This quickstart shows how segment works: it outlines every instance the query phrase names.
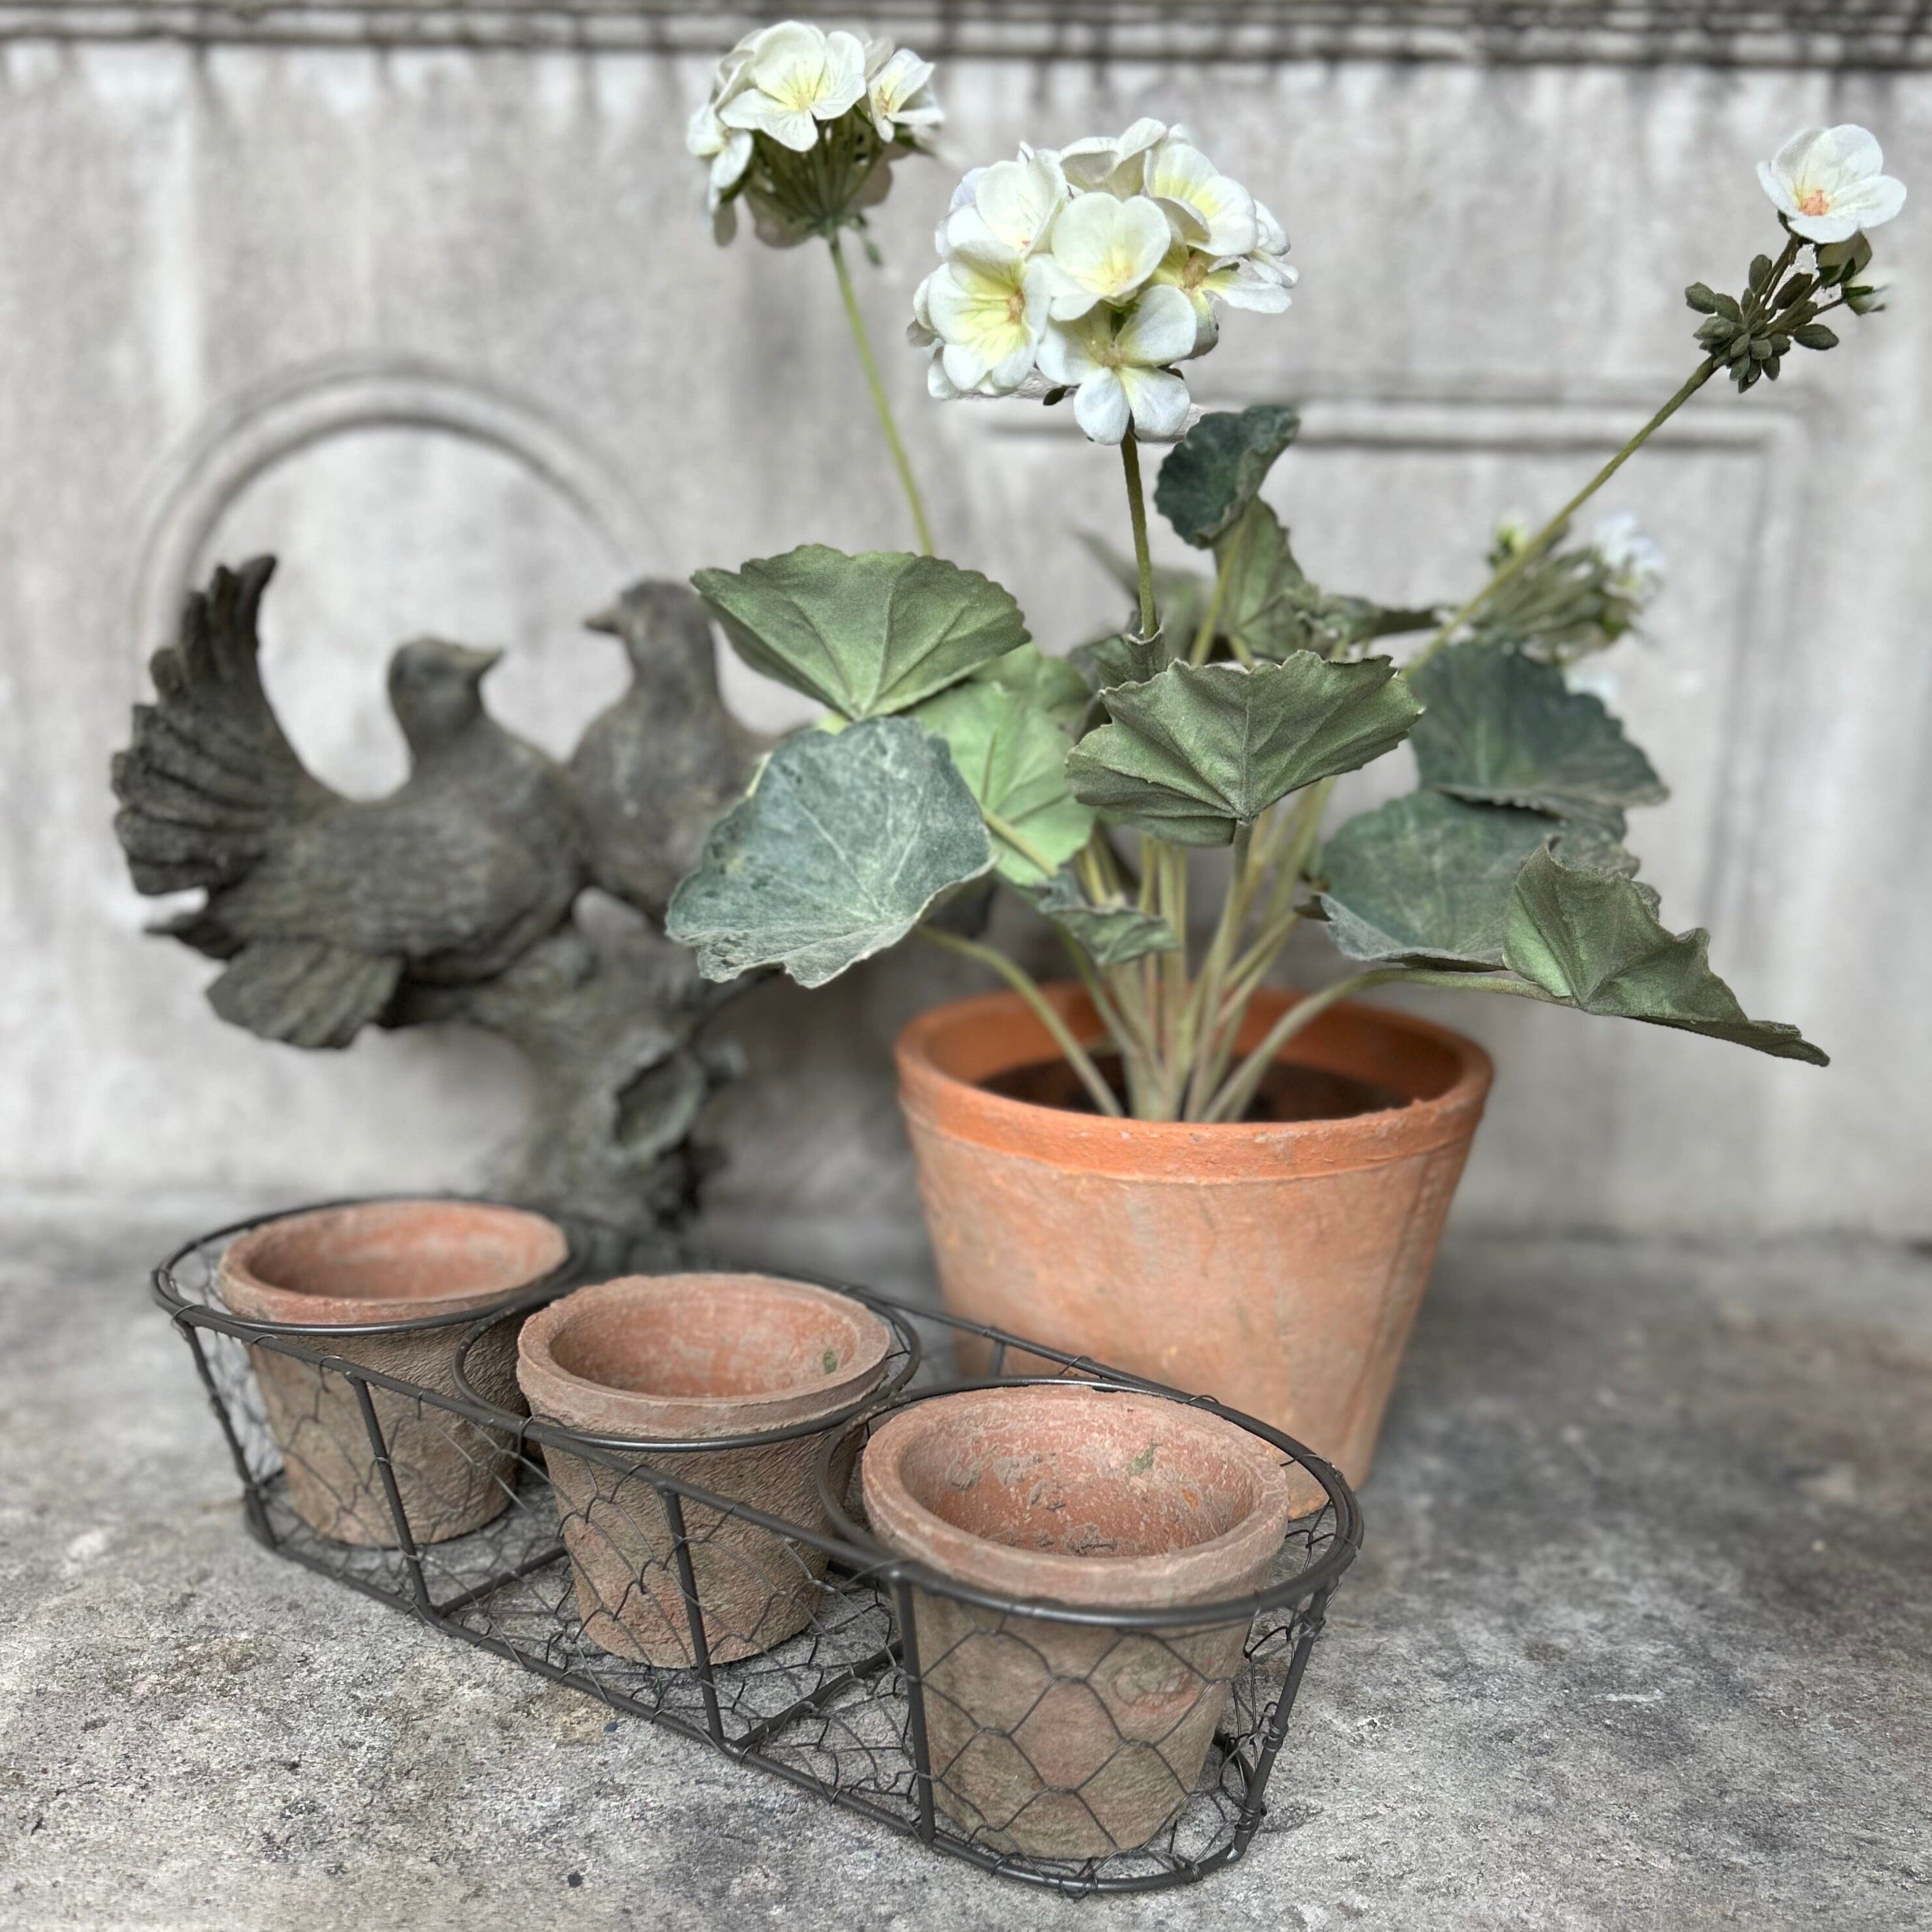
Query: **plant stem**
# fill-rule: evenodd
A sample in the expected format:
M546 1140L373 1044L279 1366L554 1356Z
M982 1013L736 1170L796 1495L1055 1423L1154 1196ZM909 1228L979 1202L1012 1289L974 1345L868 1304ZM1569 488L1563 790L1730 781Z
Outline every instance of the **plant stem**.
M1016 826L999 815L982 807L982 817L991 832L1042 873L1045 879L1050 881L1059 872L1061 867L1028 839Z
M934 548L925 508L879 374L839 236L836 231L826 237L851 332L876 411L911 514L921 553L930 556Z
M914 928L914 933L929 943L973 959L1000 975L1022 998L1048 1031L1102 1114L1118 1118L1123 1113L1119 1102L1090 1058L1030 974L995 949L923 923Z
M1283 1046L1300 1030L1339 1001L1369 987L1410 976L1409 969L1394 966L1368 969L1298 1001L1280 1016L1217 1094L1203 1118L1210 1122L1239 1120Z
M1547 523L1505 562L1474 596L1450 616L1402 668L1410 674L1435 654L1504 586L1548 548L1580 507L1599 490L1631 456L1724 365L1720 357L1708 357L1676 392L1649 419Z
M1138 593L1142 637L1150 640L1158 633L1160 620L1155 600L1152 563L1148 542L1147 519L1136 435L1130 427L1123 439L1121 448L1138 578Z
M1230 572L1226 567L1217 567L1210 596L1189 653L1189 663L1196 666L1206 663L1211 650L1218 620L1225 599Z

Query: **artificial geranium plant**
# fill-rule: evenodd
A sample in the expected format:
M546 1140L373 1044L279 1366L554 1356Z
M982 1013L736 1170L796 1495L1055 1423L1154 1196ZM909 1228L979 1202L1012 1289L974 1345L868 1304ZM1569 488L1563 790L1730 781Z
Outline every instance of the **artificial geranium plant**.
M1790 352L1836 345L1827 317L1876 308L1867 233L1903 204L1870 135L1850 126L1802 132L1759 171L1782 229L1735 296L1692 284L1700 360L1661 409L1540 530L1504 529L1480 587L1454 608L1403 609L1322 590L1303 571L1261 487L1298 428L1286 405L1192 416L1184 367L1215 346L1222 307L1278 314L1294 281L1280 224L1184 129L1144 119L1126 131L974 169L956 190L910 326L934 397L1065 399L1088 439L1120 451L1132 544L1132 622L1064 658L1040 652L1012 596L985 576L928 555L805 548L693 580L747 664L827 706L828 718L778 744L673 898L668 928L714 979L773 966L814 987L910 934L982 962L1024 997L1101 1112L1160 1121L1239 1120L1290 1037L1336 1000L1399 982L1507 994L1701 1034L1820 1065L1826 1056L1790 1025L1750 1018L1708 964L1703 932L1672 932L1624 841L1627 812L1665 796L1652 765L1598 698L1573 686L1565 667L1632 629L1655 576L1646 548L1625 528L1573 541L1576 513L1696 390L1724 374L1742 391L1780 376ZM774 239L827 238L856 324L838 238L880 195L892 122L859 106L863 75L896 73L920 101L922 140L939 126L924 63L790 22L751 37L725 61L692 145L716 155L714 192L748 194ZM1105 1034L1084 1038L1020 963L986 941L969 910L988 879L1027 902L1058 934ZM1249 1038L1242 1022L1292 932L1318 922L1355 969ZM1408 743L1418 788L1324 830L1334 781ZM1212 574L1157 572L1149 554L1139 445L1172 441L1154 500ZM923 538L925 520L882 391L873 389ZM1198 858L1228 852L1204 892ZM1383 640L1418 638L1399 664Z

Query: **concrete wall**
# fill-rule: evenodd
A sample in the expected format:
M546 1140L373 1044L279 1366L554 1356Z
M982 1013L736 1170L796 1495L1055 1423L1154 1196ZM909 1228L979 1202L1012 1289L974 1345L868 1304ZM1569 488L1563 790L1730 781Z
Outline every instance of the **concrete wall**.
M268 1048L218 1023L200 999L206 964L150 939L111 834L105 769L181 584L213 560L274 548L267 674L302 752L333 782L379 790L402 769L380 674L393 644L424 628L514 647L490 689L502 716L560 750L619 682L615 646L576 628L618 582L824 540L856 549L904 536L820 256L711 245L680 134L708 63L677 55L76 43L22 38L0 47L0 776L4 782L0 1181L11 1187L169 1193L216 1186L271 1198L474 1178L518 1126L518 1070L493 1042L459 1036L368 1037L340 1057ZM1917 203L1882 239L1898 306L1748 398L1710 392L1608 495L1664 538L1672 564L1652 641L1623 651L1606 687L1676 792L1633 830L1672 925L1711 924L1715 959L1754 1013L1798 1022L1838 1058L1824 1073L1681 1036L1492 1000L1418 1001L1490 1044L1503 1077L1460 1211L1514 1228L1932 1230L1928 748L1932 740L1926 274L1932 231ZM1189 122L1286 219L1304 279L1285 320L1235 318L1196 386L1202 400L1305 400L1309 434L1272 488L1311 571L1333 585L1408 598L1464 592L1496 518L1556 502L1692 366L1684 281L1731 283L1774 232L1750 165L1798 124L1856 118L1880 133L1892 170L1932 196L1932 77L1615 66L1300 62L1234 66L973 59L943 74L957 164L1156 114ZM928 405L898 328L956 169L910 165L876 224L887 266L862 282L946 552L1007 582L1049 646L1088 635L1116 603L1069 535L1120 524L1117 474L1058 412ZM740 1156L721 1197L740 1225L782 1211L858 1238L906 1238L914 1210L885 1067L896 1024L967 976L922 961L889 962L816 999L762 992L744 1010L758 1078L720 1106L718 1128Z

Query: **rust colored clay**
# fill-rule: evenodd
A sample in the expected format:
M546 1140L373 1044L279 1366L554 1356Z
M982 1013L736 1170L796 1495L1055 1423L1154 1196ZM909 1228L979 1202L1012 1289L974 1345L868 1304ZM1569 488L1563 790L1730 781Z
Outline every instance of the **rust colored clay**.
M734 1437L829 1417L857 1402L883 1378L892 1336L886 1323L854 1299L804 1283L750 1274L627 1276L580 1289L530 1318L520 1337L517 1375L533 1413L590 1436L662 1442ZM660 1495L646 1479L551 1447L545 1449L586 1637L616 1656L685 1668L694 1661L672 1537ZM766 1651L805 1628L818 1600L825 1554L688 1498L682 1504L706 1645L713 1662L733 1661ZM822 1432L809 1431L772 1444L650 1456L650 1465L682 1481L810 1528L828 1527L814 1480Z
M1408 1096L1408 1104L1340 1118L1205 1125L1120 1120L1006 1098L980 1083L1054 1056L1047 1032L1017 996L1002 992L948 1004L914 1019L897 1042L900 1090L945 1300L949 1310L1191 1390L1208 1393L1298 1437L1359 1484L1367 1474L1390 1390L1491 1082L1489 1057L1465 1037L1406 1015L1346 1002L1328 1011L1290 1042L1293 1060ZM1254 1000L1240 1041L1250 1048L1295 996L1270 989ZM1078 989L1059 986L1049 993L1083 1040L1100 1033L1092 1008Z
M568 1256L568 1240L555 1222L524 1210L454 1200L405 1199L314 1210L262 1223L232 1241L220 1262L218 1290L228 1310L245 1319L316 1326L345 1326L479 1314L560 1268ZM250 1350L269 1426L284 1453L290 1502L319 1534L355 1545L392 1547L398 1540L354 1388L346 1378L258 1346ZM509 1506L515 1476L514 1442L454 1414L370 1385L411 1532L418 1544L446 1540L482 1527ZM453 1361L462 1328L452 1326L389 1335L296 1338L320 1351L454 1396ZM472 1353L472 1379L481 1395L520 1410L512 1371L514 1342L507 1324Z
M1095 1609L1178 1609L1246 1596L1265 1584L1292 1514L1291 1488L1279 1456L1259 1438L1213 1414L1159 1397L1060 1384L972 1390L915 1402L881 1425L865 1449L860 1480L869 1523L884 1545L964 1585L1016 1597ZM1000 1612L915 1588L914 1611L937 1803L969 1838L1000 1852L1066 1858L1098 1858L1143 1845L1170 1824L1193 1791L1243 1654L1250 1622L1141 1630Z

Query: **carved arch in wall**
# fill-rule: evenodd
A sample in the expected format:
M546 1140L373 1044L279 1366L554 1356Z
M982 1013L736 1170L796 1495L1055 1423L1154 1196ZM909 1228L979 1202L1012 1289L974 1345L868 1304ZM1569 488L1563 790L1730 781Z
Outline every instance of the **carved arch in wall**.
M278 466L331 439L373 429L402 429L457 437L505 455L568 506L608 559L614 585L658 552L652 522L622 473L578 428L543 404L494 381L404 356L373 355L332 358L293 368L219 403L165 459L140 493L146 512L136 542L128 604L134 635L143 653L166 638L197 562L225 513L256 482Z

